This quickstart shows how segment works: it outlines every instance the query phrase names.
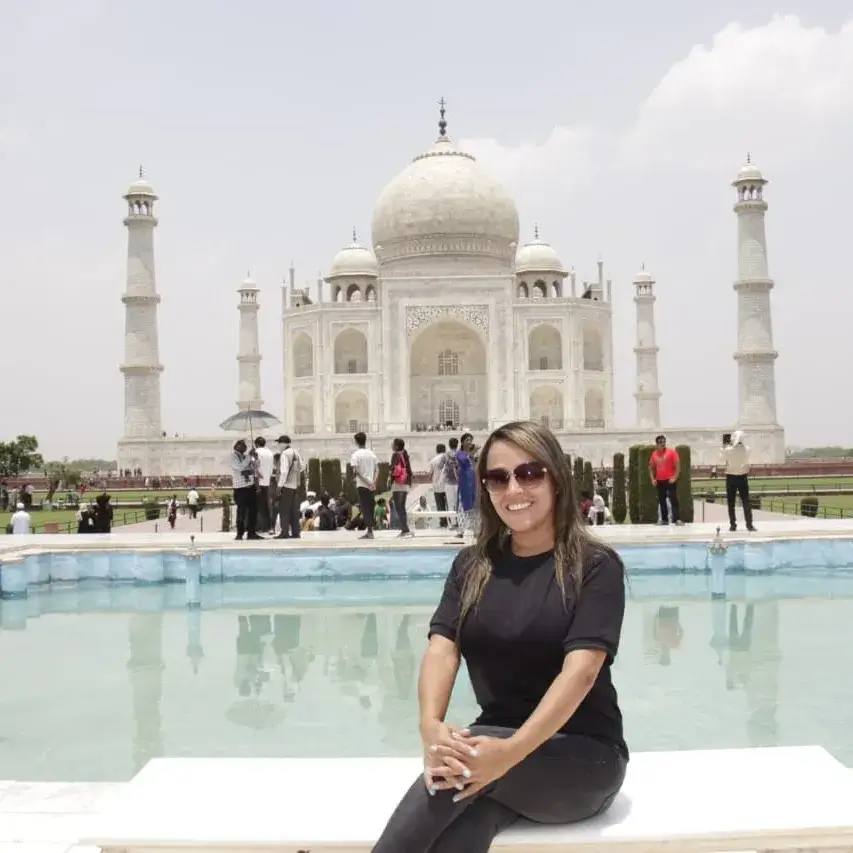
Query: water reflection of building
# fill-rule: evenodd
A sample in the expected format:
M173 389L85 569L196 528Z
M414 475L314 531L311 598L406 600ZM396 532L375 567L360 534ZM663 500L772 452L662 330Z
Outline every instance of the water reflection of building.
M779 674L781 663L781 649L779 639L779 600L761 600L729 605L728 650L725 669L727 690L743 690L747 705L747 736L751 746L773 746L778 744L779 731L777 713L779 697Z
M162 613L140 613L131 615L129 621L129 658L127 663L130 679L134 720L134 731L132 760L134 773L138 772L149 760L164 755L161 708L163 692L163 673L164 665L162 651L163 617Z

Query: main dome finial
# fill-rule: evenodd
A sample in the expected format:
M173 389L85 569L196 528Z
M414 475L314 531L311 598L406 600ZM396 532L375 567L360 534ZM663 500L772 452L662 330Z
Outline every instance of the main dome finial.
M442 138L446 136L447 122L445 118L446 110L446 102L442 95L438 103L440 108L440 119L438 124L440 136Z

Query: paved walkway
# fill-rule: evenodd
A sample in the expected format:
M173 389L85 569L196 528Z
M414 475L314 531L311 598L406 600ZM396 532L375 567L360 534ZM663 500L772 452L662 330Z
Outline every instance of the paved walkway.
M702 501L694 501L694 522L714 523L722 525L727 530L729 522L726 502L718 503L709 503ZM793 522L804 522L809 521L806 517L760 510L753 510L753 517L756 527L763 522L773 523L782 521ZM739 527L744 527L742 508L738 504L736 512Z

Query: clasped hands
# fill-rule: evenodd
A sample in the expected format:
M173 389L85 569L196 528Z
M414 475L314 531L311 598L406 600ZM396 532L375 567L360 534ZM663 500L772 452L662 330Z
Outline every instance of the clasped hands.
M440 722L424 733L424 747L425 759L424 780L430 795L442 790L455 789L454 803L473 796L492 782L500 778L521 759L508 739L471 735L470 731Z

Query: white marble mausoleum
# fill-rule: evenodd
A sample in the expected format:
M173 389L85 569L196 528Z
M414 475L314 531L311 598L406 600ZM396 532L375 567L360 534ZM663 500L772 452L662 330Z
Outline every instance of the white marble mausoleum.
M511 196L471 155L458 149L447 135L443 106L437 140L385 186L373 211L371 246L361 246L354 231L352 243L340 250L314 292L296 288L294 268L282 290L282 324L284 411L274 434L289 433L304 456L349 458L353 432L364 431L382 456L396 435L405 439L416 468L424 469L438 442L465 429L484 437L488 430L510 419L528 418L547 423L568 450L597 464L609 463L614 453L666 431L671 443L691 444L696 464L715 462L722 432L737 426L747 431L755 462L784 459L784 434L776 419L774 361L764 220L763 177L749 160L735 179L739 258L736 284L740 389L738 423L711 427L663 428L660 422L654 280L644 269L635 277L636 345L636 421L627 427L614 424L613 388L612 287L600 262L592 281L580 281L533 226L530 240L521 242L518 212ZM161 431L159 351L153 241L155 193L141 173L127 192L128 268L126 295L125 432L118 449L119 468L141 468L146 475L224 473L233 435L170 438ZM249 278L238 287L240 322L238 405L244 408L262 407L258 337L259 287Z

